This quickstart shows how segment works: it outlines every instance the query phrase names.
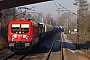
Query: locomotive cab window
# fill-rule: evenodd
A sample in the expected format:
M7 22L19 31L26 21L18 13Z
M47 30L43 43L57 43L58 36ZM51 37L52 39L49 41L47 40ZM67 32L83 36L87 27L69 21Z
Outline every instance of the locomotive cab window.
M28 33L29 31L29 24L12 24L12 25L11 29L12 33Z
M11 31L14 33L19 32L20 26L20 24L12 24Z
M21 24L21 31L24 33L28 33L29 31L29 24Z

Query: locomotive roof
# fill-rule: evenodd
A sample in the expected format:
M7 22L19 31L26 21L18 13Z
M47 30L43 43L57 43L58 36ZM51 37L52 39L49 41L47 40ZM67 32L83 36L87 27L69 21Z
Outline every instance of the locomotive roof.
M43 23L38 23L41 24L49 26L53 26L48 24Z
M35 21L29 20L12 20L9 22L14 22L23 21L21 22L25 21L23 22L27 21L25 22L30 22L34 25L38 25L37 24Z
M31 21L33 25L38 25L35 21L29 20Z

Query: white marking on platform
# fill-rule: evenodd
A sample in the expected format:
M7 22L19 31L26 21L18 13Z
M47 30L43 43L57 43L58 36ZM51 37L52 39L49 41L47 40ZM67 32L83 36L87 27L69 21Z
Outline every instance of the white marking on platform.
M69 49L67 49L73 53L75 53L75 51Z

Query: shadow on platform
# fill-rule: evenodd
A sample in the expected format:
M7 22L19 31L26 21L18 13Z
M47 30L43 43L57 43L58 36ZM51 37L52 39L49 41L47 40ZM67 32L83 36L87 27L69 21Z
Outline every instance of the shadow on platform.
M90 49L90 41L86 41L86 42L81 44L77 44L77 47L80 49L86 49L84 50Z
M71 50L78 50L82 49L87 50L89 49L90 51L90 41L86 41L85 43L80 44L72 43L62 42L62 46L63 48L67 48Z
M77 44L73 43L62 42L62 48L67 48L71 50L76 50L76 45Z

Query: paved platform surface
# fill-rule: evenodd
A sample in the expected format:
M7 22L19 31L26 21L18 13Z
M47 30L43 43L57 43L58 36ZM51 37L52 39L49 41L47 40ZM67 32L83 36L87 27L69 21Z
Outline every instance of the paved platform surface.
M79 55L77 51L79 50L76 50L75 44L72 44L74 43L67 39L69 38L63 33L62 34L62 42L63 48L64 60L90 60L82 55Z

